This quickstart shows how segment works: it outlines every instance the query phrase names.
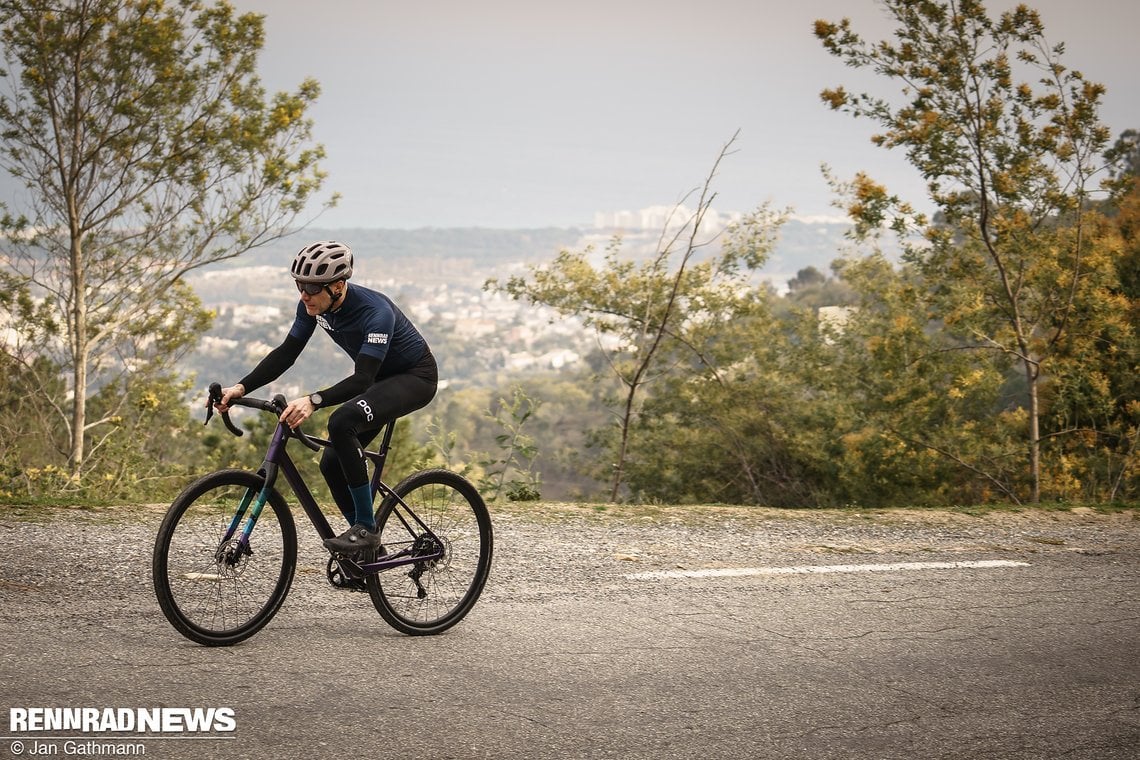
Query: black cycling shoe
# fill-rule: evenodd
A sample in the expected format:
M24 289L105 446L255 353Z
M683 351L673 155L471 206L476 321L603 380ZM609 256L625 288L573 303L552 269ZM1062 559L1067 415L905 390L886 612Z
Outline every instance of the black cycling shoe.
M326 548L331 551L343 554L354 554L362 551L379 547L381 542L378 532L368 528L358 522L338 537L327 539L323 542Z

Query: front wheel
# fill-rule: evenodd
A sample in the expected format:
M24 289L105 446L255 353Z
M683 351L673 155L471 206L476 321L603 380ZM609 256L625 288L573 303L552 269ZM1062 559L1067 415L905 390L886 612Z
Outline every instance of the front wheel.
M246 544L241 541L241 525L234 531L231 527L239 511L248 517L265 481L249 471L223 470L204 476L186 488L172 503L159 529L152 558L152 578L159 605L173 627L192 641L209 646L231 645L252 636L272 619L285 599L293 577L297 553L295 523L281 495L273 489Z
M396 630L409 635L427 635L441 633L459 622L476 603L490 572L493 544L491 519L484 501L470 482L458 474L445 470L436 469L413 473L392 489L399 499L390 494L382 502L376 515L384 553L390 557L406 553L433 557L367 576L369 593L378 612Z

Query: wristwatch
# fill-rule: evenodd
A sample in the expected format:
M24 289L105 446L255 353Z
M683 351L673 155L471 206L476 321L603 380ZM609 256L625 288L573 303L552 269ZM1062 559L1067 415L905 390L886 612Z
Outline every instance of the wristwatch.
M322 394L318 393L313 393L308 396L310 402L314 408L319 408L323 400Z

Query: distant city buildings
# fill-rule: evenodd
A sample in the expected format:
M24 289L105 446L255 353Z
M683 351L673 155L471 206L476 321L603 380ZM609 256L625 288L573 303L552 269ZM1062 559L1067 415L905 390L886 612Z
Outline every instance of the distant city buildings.
M595 229L554 233L538 231L422 230L418 231L324 230L309 233L330 237L349 236L362 263L354 282L389 293L449 359L449 375L454 383L466 383L495 372L564 370L582 366L599 347L611 352L623 350L617 338L585 326L581 320L483 286L491 278L502 280L548 261L561 249L586 252L588 261L602 267L613 235L622 235L621 255L635 259L652 255L659 245L662 231L691 223L694 210L685 206L654 206L632 211L597 213ZM234 375L256 362L278 342L290 325L298 296L283 262L292 260L291 243L281 243L276 250L250 255L248 265L233 261L191 274L187 279L205 306L218 312L214 327L184 362L184 369L206 376L220 373ZM801 269L810 265L824 272L843 244L846 225L830 218L792 218L781 228L780 241L757 278L780 290ZM743 215L708 210L702 237L711 238ZM833 332L842 331L845 312L824 310L820 322ZM318 341L314 346L330 362L346 361L330 342ZM0 314L0 340L12 341L11 331ZM303 365L291 375L299 385L314 382L298 375L310 365Z
M634 211L625 210L610 212L596 212L594 219L594 227L599 230L651 230L658 231L683 227L692 220L696 212L683 204L673 206L652 206ZM702 228L721 228L742 219L742 214L735 212L721 213L709 208L702 221Z

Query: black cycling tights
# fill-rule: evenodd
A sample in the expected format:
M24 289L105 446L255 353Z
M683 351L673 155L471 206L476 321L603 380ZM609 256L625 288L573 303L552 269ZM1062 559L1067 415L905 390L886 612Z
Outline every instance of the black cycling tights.
M434 359L429 352L418 364L406 373L380 379L360 395L343 404L333 412L329 419L329 439L332 445L325 450L319 464L336 504L351 525L355 520L355 507L349 488L368 484L368 473L361 450L373 440L386 422L408 414L427 405L434 397L437 387L437 373Z

